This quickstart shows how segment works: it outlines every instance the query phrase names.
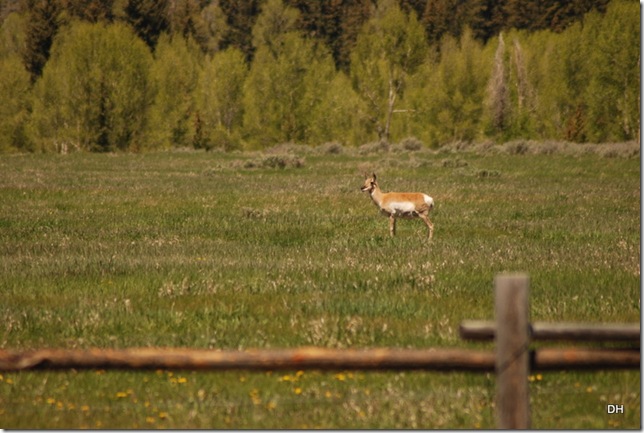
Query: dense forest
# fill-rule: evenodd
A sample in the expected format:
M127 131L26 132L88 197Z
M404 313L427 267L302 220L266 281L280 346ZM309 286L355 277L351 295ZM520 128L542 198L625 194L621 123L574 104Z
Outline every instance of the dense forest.
M315 145L330 142L358 145L369 142L397 142L411 137L433 148L453 141L538 139L596 142L633 140L640 136L640 4L633 0L131 0L0 0L0 152L27 151L137 151L175 147L257 149L287 142Z

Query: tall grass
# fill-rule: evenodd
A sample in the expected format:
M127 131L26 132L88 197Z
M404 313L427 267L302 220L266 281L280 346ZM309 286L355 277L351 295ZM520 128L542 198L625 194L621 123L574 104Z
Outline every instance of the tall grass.
M524 271L531 275L531 318L544 321L632 322L640 319L640 160L598 153L556 154L501 152L432 153L424 151L363 154L346 151L297 153L297 146L285 150L293 164L256 163L280 156L186 152L139 155L10 155L0 159L0 308L0 344L1 348L176 346L243 349L311 345L330 347L490 347L461 341L456 330L463 319L493 319L492 279L497 272ZM494 375L469 374L333 372L250 373L134 372L5 372L0 379L0 426L10 428L315 428L494 428ZM530 376L534 428L634 428L640 426L640 372L577 373L565 372ZM437 229L432 244L425 242L426 230L421 221L400 221L396 238L388 238L387 222L359 189L364 171L377 171L383 190L422 191L433 196L437 204L431 217ZM606 404L625 404L625 415L607 415Z

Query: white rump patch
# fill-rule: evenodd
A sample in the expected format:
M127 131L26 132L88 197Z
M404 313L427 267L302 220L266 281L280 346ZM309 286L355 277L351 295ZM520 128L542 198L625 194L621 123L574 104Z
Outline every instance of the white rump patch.
M434 203L434 202L433 198L425 194L423 194L423 197L425 202L430 208L433 207Z

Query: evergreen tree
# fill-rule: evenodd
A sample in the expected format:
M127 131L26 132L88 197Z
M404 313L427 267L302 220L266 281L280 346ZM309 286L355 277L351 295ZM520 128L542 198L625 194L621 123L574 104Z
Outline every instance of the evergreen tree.
M508 29L513 28L533 31L543 29L550 29L557 32L563 31L574 21L579 19L586 13L594 9L601 11L605 11L608 0L504 0L504 12L506 19L504 28Z
M302 33L306 37L327 42L326 35L328 34L327 27L331 23L326 13L330 3L330 0L321 0L314 2L307 0L285 0L285 4L291 8L298 11L297 27Z
M546 27L545 15L546 5L546 1L542 0L505 0L505 11L506 19L505 28L509 29L513 28L520 29L536 30Z
M348 70L350 52L354 45L359 30L371 15L374 6L372 0L321 0L317 1L303 0L285 0L287 5L300 11L296 26L305 38L313 39L324 44L331 53L334 59L337 68Z
M435 44L439 42L443 35L448 34L452 36L457 36L460 31L460 22L456 19L458 2L457 0L438 0L434 1L428 1L422 16L423 24L425 25L425 29L429 42Z
M354 50L359 33L363 26L371 17L374 11L374 7L371 0L343 0L340 24L340 35L338 40L334 45L333 50L336 63L341 70L348 71L351 60L351 54Z
M248 62L252 59L254 52L252 41L252 30L260 11L261 0L219 0L219 5L221 9L226 17L227 31L223 37L221 44L221 48L235 47L244 53Z
M199 5L197 0L166 0L167 4L166 10L169 27L169 33L172 35L179 35L185 38L191 36L196 39L194 35L200 31L196 28L199 24L197 17L198 17L200 10Z
M114 18L113 10L114 0L61 0L62 3L66 11L73 16L86 21L94 23L102 22L104 23L111 22Z
M562 32L575 22L583 18L583 15L593 10L604 13L610 0L552 0L550 6L546 11L548 15L546 21L548 24L548 28L556 32Z
M29 7L29 15L27 19L26 41L26 45L24 53L24 63L31 77L32 82L41 76L45 64L49 58L51 45L60 25L60 20L59 15L62 10L57 0L30 0Z
M421 17L427 5L428 1L426 0L399 0L401 9L407 14L414 12L417 17Z
M125 8L126 20L132 27L137 34L148 46L152 50L154 50L161 34L169 30L169 23L167 15L167 2L154 0L128 0Z
M468 12L468 17L465 24L471 28L474 37L481 42L486 43L500 32L506 26L506 20L504 8L505 0L500 1L494 0L468 0L465 7Z

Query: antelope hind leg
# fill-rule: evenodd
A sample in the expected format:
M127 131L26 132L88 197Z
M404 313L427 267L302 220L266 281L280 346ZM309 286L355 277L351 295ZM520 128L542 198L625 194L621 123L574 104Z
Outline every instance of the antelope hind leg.
M428 239L431 240L433 236L433 229L434 231L433 224L429 219L427 215L422 214L418 215L421 217L427 226L428 228Z

